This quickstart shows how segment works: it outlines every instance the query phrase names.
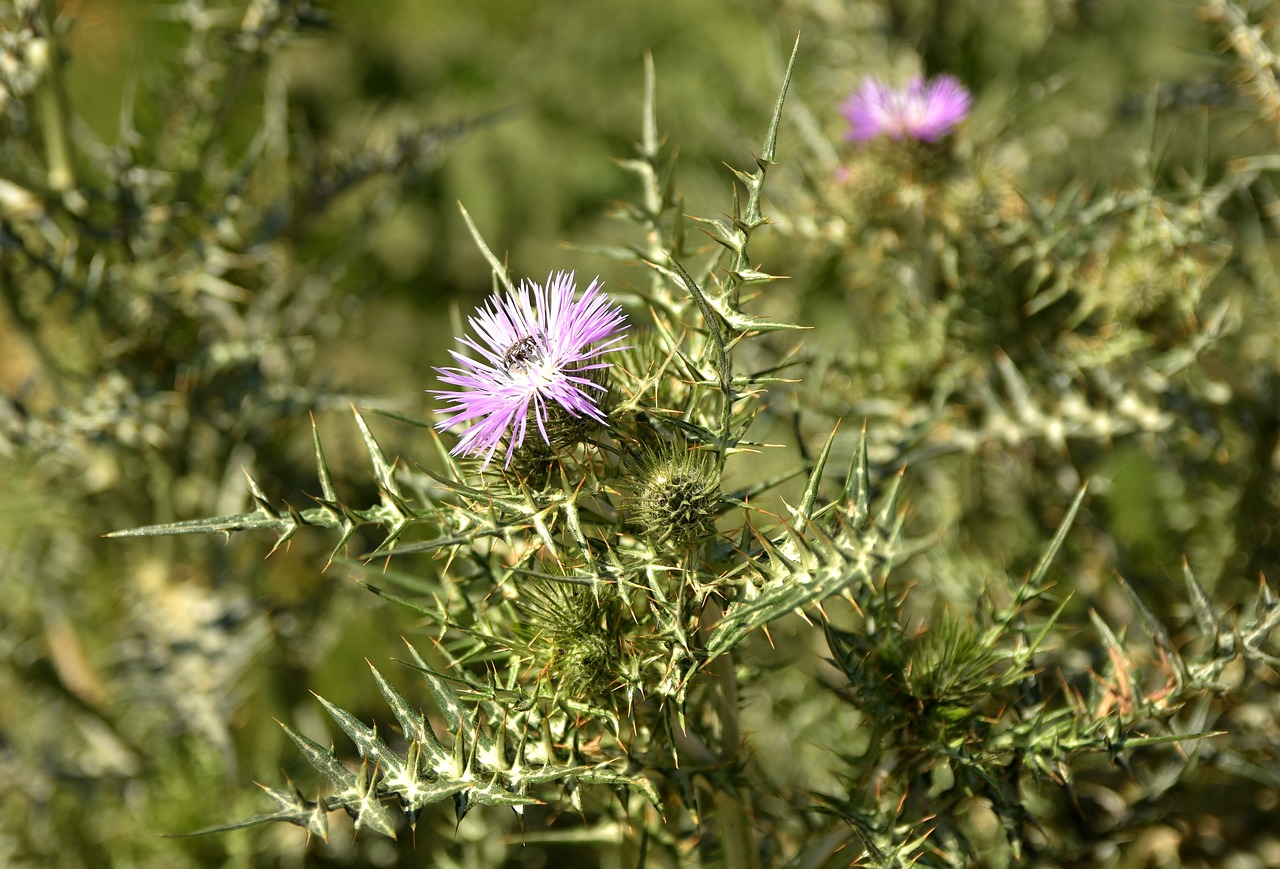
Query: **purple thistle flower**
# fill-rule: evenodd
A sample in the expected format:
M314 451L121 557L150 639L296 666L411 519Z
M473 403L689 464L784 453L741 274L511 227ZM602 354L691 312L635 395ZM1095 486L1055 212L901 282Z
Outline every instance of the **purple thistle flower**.
M441 382L458 386L461 390L431 390L449 404L436 428L443 430L470 423L450 454L483 454L486 467L504 436L508 440L506 465L526 437L531 414L543 441L551 444L546 425L551 401L575 418L588 417L604 424L607 420L595 401L607 391L597 370L610 367L601 357L618 349L626 330L625 314L601 292L597 277L576 301L573 272L551 274L545 287L526 279L508 296L492 295L468 322L479 340L464 336L461 341L480 356L475 359L450 350L460 367L436 368Z
M972 105L972 98L968 90L953 76L943 75L926 82L919 76L913 77L903 89L892 89L878 78L868 77L843 105L841 111L851 125L847 138L857 141L864 141L883 135L895 140L910 138L932 143L943 137L966 118Z

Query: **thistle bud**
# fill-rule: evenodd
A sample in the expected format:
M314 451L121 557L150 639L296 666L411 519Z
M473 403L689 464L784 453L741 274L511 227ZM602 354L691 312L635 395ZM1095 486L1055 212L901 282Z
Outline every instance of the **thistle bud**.
M560 691L575 699L604 694L617 682L617 668L620 655L618 638L615 633L616 619L610 617L610 607L594 593L575 586L552 582L531 585L522 590L520 605L526 617L523 629L535 660L539 660Z
M704 452L686 449L681 445L668 444L646 451L641 457L631 517L652 545L684 550L712 528L716 507L719 501L719 473L713 456Z
M1170 276L1169 264L1157 256L1143 251L1124 253L1111 259L1100 288L1101 302L1120 319L1131 320L1151 315L1164 305L1175 293L1175 282Z
M579 635L558 650L552 661L552 665L561 686L571 697L580 698L605 694L617 681L618 646L605 637L598 635Z

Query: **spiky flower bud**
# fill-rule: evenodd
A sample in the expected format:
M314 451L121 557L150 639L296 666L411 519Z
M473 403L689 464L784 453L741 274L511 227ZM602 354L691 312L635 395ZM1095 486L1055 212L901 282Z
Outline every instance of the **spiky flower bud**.
M1159 256L1146 250L1113 256L1099 289L1100 301L1120 319L1130 320L1153 314L1174 295L1176 283L1168 263Z
M530 649L543 664L558 690L576 699L606 693L617 682L617 666L619 658L619 642L613 632L616 620L609 617L608 606L594 592L562 583L551 582L531 585L522 590L520 604L527 620L523 627Z
M557 651L552 664L561 686L569 695L577 698L605 694L617 680L618 646L606 637L598 635L580 635Z
M642 453L632 512L632 518L652 546L686 549L712 527L716 507L719 501L719 472L713 457L708 453L687 449L683 445L665 444Z

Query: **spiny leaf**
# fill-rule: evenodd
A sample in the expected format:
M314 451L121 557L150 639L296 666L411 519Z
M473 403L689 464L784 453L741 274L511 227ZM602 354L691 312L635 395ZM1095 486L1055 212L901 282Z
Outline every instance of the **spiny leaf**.
M459 201L458 206L468 230L475 244L489 264L495 278L500 281L508 293L513 293L514 289L507 269L492 252L486 243L464 205Z
M814 327L780 321L776 321L750 315L737 310L729 310L713 301L713 305L728 325L737 331L742 333L759 332L810 330Z
M716 361L721 394L720 407L720 429L719 433L720 459L723 462L724 450L731 446L730 435L730 422L733 393L731 385L732 373L724 338L719 325L706 297L693 279L678 261L673 259L669 262L691 295L703 316L705 327L715 343L717 351Z
M798 56L799 40L798 33L787 65L783 82L777 98L764 143L761 159L765 164L771 164L775 162L777 136L785 100L790 84L795 63Z
M281 513L270 504L269 500L257 482L247 469L242 469L247 481L250 490L251 496L261 512L264 516L275 519L281 519Z
M437 738L428 721L421 711L413 708L408 702L380 672L373 664L367 661L380 691L390 706L406 737L416 743L420 743L429 754L429 759L432 766L437 766L448 756L446 751Z
M1193 575L1189 564L1184 557L1183 564L1183 571L1184 581L1198 627L1211 648L1216 648L1220 629L1220 625L1212 601L1207 593Z
M1057 608L1045 622L1037 633L1027 645L1023 653L1028 660L1037 652L1065 610L1072 597L1069 593L1064 598Z
M331 749L326 749L293 729L283 722L276 721L297 746L309 762L332 783L343 791L356 789L357 784L357 775L349 770L340 762Z
M583 783L624 787L639 794L661 813L664 809L658 789L651 780L642 774L631 775L615 772L605 764L576 773L577 779Z
M349 713L313 692L316 698L340 727L355 744L361 757L372 760L387 770L398 771L402 769L403 763L397 755L391 751L373 728L369 728Z
M793 518L798 522L812 518L822 475L829 457L838 429L838 424L832 430L814 464L799 506L792 512Z
M175 522L109 532L103 536L110 538L126 538L189 534L225 533L263 529L283 529L288 523L278 518L265 516L260 512L256 511L228 516ZM328 515L327 511L317 509L315 513ZM314 524L323 524L320 520Z
M377 772L370 769L367 758L362 765L357 787L351 797L343 801L343 807L353 817L355 830L367 827L382 835L396 840L395 826L391 815L386 806L382 804L377 792Z
M313 414L310 419L312 428L314 452L315 452L318 479L321 486L321 490L324 501L335 505L338 501L331 474L325 455Z
M1175 647L1165 627L1146 605L1136 591L1121 575L1117 574L1115 579L1139 614L1146 632L1165 655L1176 671L1180 684L1185 684L1190 678L1185 661Z
M845 503L851 508L850 517L852 528L861 530L870 516L870 505L871 489L867 445L867 429L864 421L861 435L851 463L845 485L844 496Z
M899 515L898 500L905 473L905 467L902 467L890 485L875 523L882 529L887 529L897 523Z
M373 465L375 479L383 493L384 503L389 507L398 509L403 506L403 500L391 466L360 412L356 408L351 407L363 440Z
M1170 734L1154 736L1141 735L1137 736L1125 736L1113 742L1112 750L1119 750L1144 747L1210 738L1227 735L1230 731L1205 731L1196 733L1176 734Z
M217 825L186 833L162 834L165 838L187 838L231 832L277 822L287 822L306 829L309 834L328 841L328 813L330 809L323 801L314 802L306 799L295 787L286 792L259 784L262 788L280 808L277 812L257 815L240 821Z
M368 410L379 415L422 428L435 431L434 424L421 418L399 411L387 408L369 407Z
M1060 524L1052 540L1034 569L1028 579L1028 585L1035 588L1043 587L1048 570L1060 550L1080 508L1087 490L1087 486L1082 486L1069 509L1067 515Z
M445 679L429 666L413 646L406 641L405 642L414 660L413 666L422 673L428 683L428 687L447 724L451 730L456 730L470 719L461 701Z
M789 531L781 546L776 547L776 556L782 556L786 544L796 549L795 555L780 557L776 576L765 575L764 587L744 596L730 605L724 616L710 632L706 645L706 663L731 649L753 630L794 611L803 611L806 607L841 593L855 582L868 580L874 568L886 562L891 546L880 556L873 554L875 549L896 540L896 535L883 540L876 535L854 545L828 536L812 524L807 530L815 539L809 539L798 531Z
M383 590L383 589L365 580L355 579L358 584L375 595L388 601L399 605L429 619L436 624L444 626L448 625L448 614L442 612L419 603Z
M511 807L515 808L543 803L540 799L520 794L507 789L496 772L486 784L471 788L468 792L470 802L475 805Z

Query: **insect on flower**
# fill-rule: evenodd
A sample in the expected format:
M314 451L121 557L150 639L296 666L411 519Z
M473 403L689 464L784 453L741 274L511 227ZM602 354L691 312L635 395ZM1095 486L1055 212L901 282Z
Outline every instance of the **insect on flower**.
M588 418L604 425L606 420L599 401L608 390L601 373L611 365L602 357L619 349L626 332L626 318L620 307L603 294L597 277L577 299L573 273L557 272L543 285L525 280L508 296L492 295L468 321L475 336L460 339L477 357L450 351L460 367L437 368L440 382L461 388L431 391L447 404L437 428L444 430L469 425L450 452L455 455L483 455L483 466L487 466L502 440L507 439L506 465L527 437L531 416L542 441L551 446L548 424L549 416L562 411L573 418Z
M526 336L519 339L504 353L502 361L504 369L510 374L518 370L525 370L539 359L543 352L538 340L532 336Z

